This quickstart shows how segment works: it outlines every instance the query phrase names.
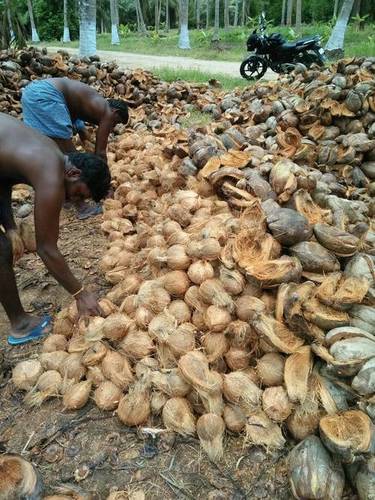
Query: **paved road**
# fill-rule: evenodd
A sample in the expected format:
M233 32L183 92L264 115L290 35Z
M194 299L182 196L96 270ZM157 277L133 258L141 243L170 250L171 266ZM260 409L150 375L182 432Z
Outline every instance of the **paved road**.
M115 61L119 65L120 69L128 69L141 68L149 70L162 68L185 69L191 69L214 74L223 74L234 77L239 77L239 63L235 62L221 61L215 61L196 59L188 57L166 56L160 56L139 54L115 51L99 51L96 52L100 57L102 61ZM277 78L276 74L269 69L263 79L268 80L273 80ZM78 49L75 49L62 47L62 49L73 55L78 54ZM48 47L48 50L52 52L59 50L59 47Z

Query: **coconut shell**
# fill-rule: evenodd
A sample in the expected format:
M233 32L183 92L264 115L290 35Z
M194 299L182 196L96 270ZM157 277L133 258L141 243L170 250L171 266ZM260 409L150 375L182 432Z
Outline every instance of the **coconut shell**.
M343 363L358 362L363 362L375 356L375 341L362 337L352 337L354 338L345 339L340 341L336 341L330 348L330 354L334 357L336 361Z
M351 308L350 313L351 321L350 321L353 326L360 328L368 332L373 335L375 335L375 311L374 307L370 306L360 305L356 305Z
M359 464L358 469L354 463L356 470L354 480L354 484L356 488L359 500L370 500L374 496L375 482L375 462L374 458L369 458L366 462Z
M196 430L195 419L190 406L187 400L183 398L175 398L170 399L163 407L162 416L163 422L166 428L171 431L176 432L182 435L194 435Z
M302 266L298 259L294 257L283 256L282 258L275 260L264 261L247 267L246 270L247 274L259 282L262 288L273 288L278 286L281 284L291 282L297 282L300 280L302 273Z
M306 241L310 239L312 235L312 228L305 217L297 211L286 208L279 208L278 210L267 215L267 225L274 238L283 246L292 246L302 241Z
M231 320L231 316L229 312L224 308L211 305L206 310L204 316L204 320L207 328L210 332L217 333L224 331L228 326Z
M301 263L303 270L304 271L321 274L336 271L340 269L340 265L335 255L318 243L313 241L304 241L290 247L290 251L291 255L298 258Z
M321 499L325 498L335 500L341 500L345 484L345 477L343 469L337 462L332 459L330 455L324 447L318 437L314 436L309 436L296 446L290 453L288 459L288 470L291 487L294 498L299 499Z
M292 411L292 405L287 393L284 388L280 386L266 388L263 392L262 397L262 403L263 409L267 416L272 420L276 422L282 422L288 418Z
M332 415L328 415L322 418L319 425L321 438L325 446L333 453L339 455L344 462L349 463L353 461L358 455L365 454L370 454L375 452L375 439L374 426L367 415L361 411L357 410L350 410L341 414Z
M232 370L236 371L239 370L243 370L248 369L251 356L251 352L246 349L242 348L230 347L224 355L227 366Z
M18 455L9 453L0 455L0 497L4 499L19 499L24 498L33 499L44 498L44 488L41 478L39 474L32 464Z
M363 366L359 372L354 378L352 382L352 388L359 394L363 395L368 396L375 393L375 356L366 362Z
M320 409L318 401L314 399L310 393L310 397L306 398L303 404L296 407L294 411L287 420L287 427L293 438L299 441L304 439L308 436L315 433L319 426L319 423L323 413Z
M267 449L280 449L284 447L285 441L280 428L276 423L271 421L263 411L259 411L249 416L246 426L246 442L254 445L263 446Z
M336 309L342 310L346 310L355 304L362 302L369 289L369 283L367 279L363 277L347 277L339 273L333 273L325 279L319 286L316 291L316 297L323 303Z
M293 402L299 402L301 405L305 401L309 387L309 378L312 368L312 363L313 363L311 350L309 346L304 346L299 348L296 352L291 355L286 359L284 371L284 378L289 398Z
M190 281L187 274L183 271L177 271L172 271L164 275L162 279L163 286L170 295L174 297L183 297L190 286Z
M305 319L325 331L335 328L347 325L349 322L349 317L347 313L342 311L339 311L323 304L315 298L311 298L303 303L303 315Z

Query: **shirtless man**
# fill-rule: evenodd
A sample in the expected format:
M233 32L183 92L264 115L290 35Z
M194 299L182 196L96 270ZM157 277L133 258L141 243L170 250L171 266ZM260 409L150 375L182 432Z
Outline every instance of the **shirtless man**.
M12 331L8 339L8 344L17 345L39 338L52 319L48 317L40 318L26 313L21 304L18 292L12 263L22 252L22 243L17 233L11 205L11 194L13 185L21 183L29 184L35 190L35 207L34 211L37 252L51 274L76 299L79 316L97 315L101 313L95 296L84 288L71 272L57 245L59 233L59 217L64 200L78 201L93 198L96 202L106 196L110 185L110 174L106 163L98 156L87 153L73 153L65 157L52 140L23 125L20 121L0 113L0 302L4 308L11 324Z
M78 81L67 78L51 78L43 80L37 80L27 86L24 90L21 99L24 123L53 139L64 153L74 152L75 148L72 139L73 133L77 130L83 143L87 137L84 121L98 126L96 136L95 153L106 160L106 152L109 135L117 123L127 123L129 118L127 102L121 100L109 99L107 100L91 87Z

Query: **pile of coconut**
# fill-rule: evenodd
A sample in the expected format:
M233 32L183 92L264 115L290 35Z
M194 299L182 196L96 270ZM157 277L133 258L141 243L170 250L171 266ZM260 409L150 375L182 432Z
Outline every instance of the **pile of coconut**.
M246 443L275 450L299 441L289 458L292 491L296 498L342 498L346 476L357 489L360 498L371 498L374 483L375 419L375 303L374 237L367 189L356 189L352 176L340 178L337 170L325 175L322 165L287 157L274 146L272 133L266 135L270 150L254 145L254 122L248 127L226 128L227 147L213 124L206 139L198 134L169 129L156 134L129 133L122 135L110 157L115 190L114 199L105 200L102 228L108 239L108 248L102 259L101 269L112 288L100 302L104 317L92 318L88 325L78 320L75 303L58 313L52 334L45 340L38 360L26 360L15 367L12 380L17 388L26 391L25 402L33 406L53 397L61 397L65 410L77 410L92 399L101 410L115 412L120 421L129 426L156 425L183 435L197 435L210 460L217 461L222 457L225 432L240 434ZM232 144L239 133L246 142Z

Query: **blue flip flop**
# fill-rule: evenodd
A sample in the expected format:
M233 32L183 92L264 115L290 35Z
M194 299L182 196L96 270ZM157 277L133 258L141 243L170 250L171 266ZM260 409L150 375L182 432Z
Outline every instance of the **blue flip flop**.
M13 346L22 345L32 341L37 340L44 336L46 327L50 325L52 321L52 317L46 314L41 320L40 324L31 330L28 335L21 337L8 336L7 341L9 345Z

